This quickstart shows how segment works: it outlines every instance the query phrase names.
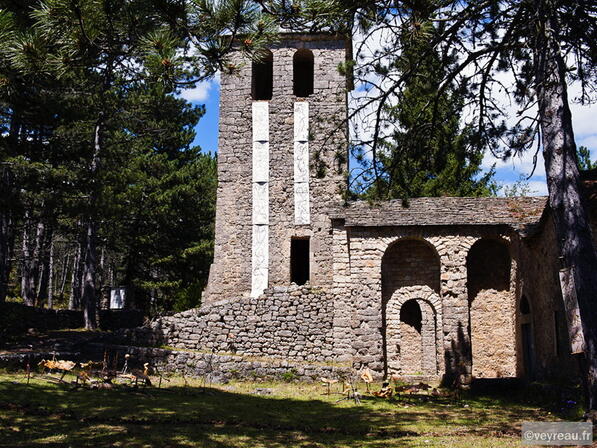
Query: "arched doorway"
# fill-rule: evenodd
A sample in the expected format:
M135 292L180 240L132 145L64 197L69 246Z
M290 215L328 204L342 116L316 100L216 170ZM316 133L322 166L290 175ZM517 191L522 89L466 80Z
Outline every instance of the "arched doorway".
M500 239L484 238L479 240L471 247L467 256L467 286L469 303L470 333L472 357L472 373L475 378L487 378L512 377L516 375L515 310L515 299L510 290L511 260L508 244Z
M438 311L442 309L439 296L440 282L440 261L435 249L424 240L404 239L396 242L389 246L382 259L382 330L385 374L422 375L436 375L438 371L438 356L441 344L441 326Z

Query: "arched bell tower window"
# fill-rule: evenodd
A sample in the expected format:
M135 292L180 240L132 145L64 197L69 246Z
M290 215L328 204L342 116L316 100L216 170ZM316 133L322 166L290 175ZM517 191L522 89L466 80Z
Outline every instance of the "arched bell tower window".
M312 51L305 49L300 49L295 52L293 59L293 72L294 76L293 81L293 92L296 97L307 97L313 93L314 79L314 57Z
M253 100L272 100L273 82L273 53L266 49L264 54L259 61L253 61L252 66L252 96Z

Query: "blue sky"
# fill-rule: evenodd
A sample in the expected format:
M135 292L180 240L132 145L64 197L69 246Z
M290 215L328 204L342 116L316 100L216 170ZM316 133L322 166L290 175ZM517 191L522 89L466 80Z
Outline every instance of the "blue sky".
M194 104L204 104L206 107L206 113L200 120L195 129L196 133L194 144L200 146L204 152L217 152L218 136L219 110L219 78L209 81L200 83L196 88L187 90L182 92L181 96Z
M195 104L206 104L206 113L196 127L197 136L194 142L207 152L213 152L217 151L219 111L219 78L199 84L196 88L184 91L181 96ZM593 160L597 159L597 106L582 106L572 103L571 105L577 145L587 146L591 151ZM503 185L510 185L519 180L522 175L525 179L531 173L533 165L533 152L529 152L520 157L514 157L507 161L498 160L488 154L483 162L486 169L496 164L496 180ZM540 153L534 175L527 181L532 195L543 195L547 193L545 182L544 163ZM574 86L570 88L571 98L575 97L576 90Z

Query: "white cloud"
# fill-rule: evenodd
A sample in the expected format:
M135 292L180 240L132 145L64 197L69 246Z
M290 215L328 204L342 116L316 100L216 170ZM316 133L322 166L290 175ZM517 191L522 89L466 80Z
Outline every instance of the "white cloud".
M518 194L522 193L526 196L548 196L547 183L543 180L530 180L528 181L522 180L523 185L518 187ZM502 189L498 192L498 196L504 196L506 189L511 189L517 182L512 181L510 182L501 182ZM524 191L520 191L521 187Z
M206 102L212 92L220 82L220 76L219 72L211 79L199 82L194 88L186 89L181 92L180 96L190 102Z

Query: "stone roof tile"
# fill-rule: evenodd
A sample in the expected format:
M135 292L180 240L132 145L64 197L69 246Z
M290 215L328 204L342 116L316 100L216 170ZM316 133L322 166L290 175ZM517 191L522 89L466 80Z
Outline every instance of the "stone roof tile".
M405 207L402 200L395 200L372 203L365 201L355 201L330 213L332 218L345 219L345 225L349 227L362 226L420 226L443 225L509 225L515 227L525 227L539 222L546 204L546 197L480 198L456 197L432 197L428 198L411 198Z

